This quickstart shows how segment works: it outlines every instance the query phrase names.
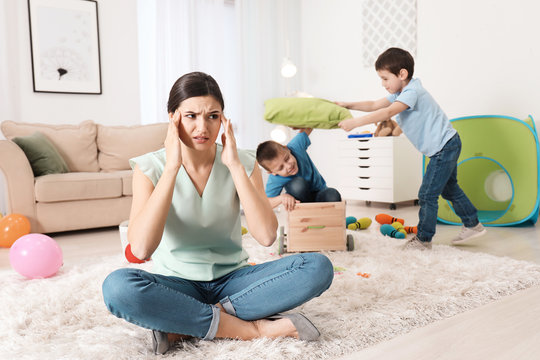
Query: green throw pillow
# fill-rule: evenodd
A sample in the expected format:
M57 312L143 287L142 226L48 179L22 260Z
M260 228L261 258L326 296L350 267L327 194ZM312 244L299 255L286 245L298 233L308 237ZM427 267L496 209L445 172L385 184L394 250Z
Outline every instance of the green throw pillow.
M330 101L318 98L274 98L265 101L265 110L264 117L268 122L302 128L314 128L329 129L338 128L338 122L352 117L350 111Z
M47 137L40 132L36 132L30 136L20 137L16 137L12 139L24 152L30 163L35 177L42 175L58 173L65 173L69 171L67 164Z

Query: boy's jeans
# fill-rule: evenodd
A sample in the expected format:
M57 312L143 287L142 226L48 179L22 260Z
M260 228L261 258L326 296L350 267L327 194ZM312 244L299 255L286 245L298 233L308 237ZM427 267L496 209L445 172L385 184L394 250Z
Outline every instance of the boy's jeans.
M297 176L285 185L285 189L288 194L292 196L297 200L301 202L341 202L341 195L336 189L327 187L323 190L316 192L312 192L309 183L301 177Z
M214 305L220 302L226 312L244 320L252 320L259 319L294 308L321 294L328 289L333 279L333 265L327 257L318 253L305 253L288 256L274 261L241 268L213 281L192 281L177 277L154 274L136 268L125 268L114 271L103 282L103 295L105 303L112 314L139 326L164 332L189 335L209 340L213 339L217 331L220 317L220 309Z
M455 212L461 219L465 227L474 227L479 223L477 215L477 210L459 186L457 182L457 161L461 151L461 141L459 135L457 134L444 145L443 149L431 157L425 172L418 196L420 208L419 212L418 235L419 240L429 242L435 234L438 208L438 199L439 195L451 202Z

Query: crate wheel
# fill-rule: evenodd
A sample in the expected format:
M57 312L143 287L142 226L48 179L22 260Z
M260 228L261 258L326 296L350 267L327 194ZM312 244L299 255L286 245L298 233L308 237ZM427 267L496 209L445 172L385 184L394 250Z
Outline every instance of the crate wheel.
M354 239L352 235L351 234L347 234L347 242L346 247L347 245L347 251L353 251L354 249Z
M285 239L284 228L282 225L279 230L278 247L278 254L281 255L285 253Z

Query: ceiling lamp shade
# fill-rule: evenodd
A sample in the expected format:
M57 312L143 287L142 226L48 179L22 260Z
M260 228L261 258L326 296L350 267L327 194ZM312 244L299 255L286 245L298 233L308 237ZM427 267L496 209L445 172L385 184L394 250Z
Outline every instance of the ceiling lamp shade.
M297 68L295 64L288 58L284 58L281 69L281 75L285 78L291 78L296 74L297 70Z

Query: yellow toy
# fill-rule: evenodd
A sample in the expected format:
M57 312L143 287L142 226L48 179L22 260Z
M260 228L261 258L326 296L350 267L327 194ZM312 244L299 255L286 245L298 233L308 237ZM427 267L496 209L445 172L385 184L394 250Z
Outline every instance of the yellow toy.
M364 217L365 218L361 218L354 222L347 225L347 228L350 230L362 230L366 229L371 225L372 221L370 218Z
M391 224L396 230L404 234L405 235L407 235L407 232L406 232L402 223L396 221Z

